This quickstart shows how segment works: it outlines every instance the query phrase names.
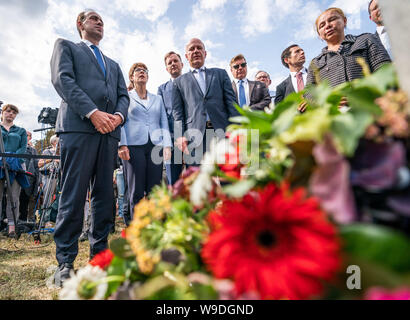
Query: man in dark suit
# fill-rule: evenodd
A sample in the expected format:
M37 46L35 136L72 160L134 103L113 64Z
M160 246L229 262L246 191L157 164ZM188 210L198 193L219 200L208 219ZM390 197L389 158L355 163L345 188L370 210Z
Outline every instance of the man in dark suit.
M54 236L56 247L56 256L59 266L55 274L55 282L59 287L70 275L74 261L78 253L78 240L82 229L87 188L91 185L91 224L89 233L90 247L90 259L96 254L108 247L107 239L112 223L113 183L112 179L120 136L120 125L125 121L128 109L129 99L123 75L117 63L101 53L98 44L103 37L104 25L102 19L95 11L89 10L79 14L77 18L77 29L83 41L76 44L68 40L58 39L55 44L51 62L51 76L53 85L62 99L56 123L56 132L60 137L61 157L61 194Z
M174 80L173 95L174 136L176 139L176 144L179 149L190 156L184 158L187 165L199 165L204 151L208 149L210 140L215 133L219 137L223 137L227 126L231 123L228 118L239 115L234 106L236 99L228 74L225 70L218 68L204 68L206 53L204 43L199 39L193 37L185 47L186 51L185 55L190 65L190 71L182 75ZM190 144L188 148L188 141Z
M255 74L255 81L259 81L265 83L266 87L268 88L271 99L271 103L273 104L274 103L274 99L276 94L275 91L269 89L272 82L270 76L266 71L260 70Z
M385 27L383 21L380 8L378 2L378 0L371 0L368 5L368 9L369 15L370 20L374 22L377 26L375 35L377 36L382 43L391 58L392 58L391 47L389 37L388 35Z
M181 59L180 55L172 51L171 51L166 54L164 59L167 72L171 75L171 79L165 83L159 86L157 94L162 98L167 114L170 133L171 133L171 138L173 138L174 126L174 120L172 114L172 99L173 81L181 75L183 67L182 59ZM182 157L177 156L181 154L177 152L172 152L171 162L165 164L168 184L173 185L178 179L182 171Z
M238 54L238 55L232 58L230 64L231 73L235 79L232 83L232 86L235 93L240 106L247 105L253 110L259 110L263 111L265 107L269 106L271 100L268 88L266 86L263 82L257 81L251 81L246 78L247 74L247 63L245 58L242 54Z
M275 105L279 103L286 98L289 94L303 90L306 83L307 74L307 70L304 66L305 61L305 57L303 49L298 46L297 44L293 44L285 49L282 53L281 60L283 65L290 70L290 76L286 79L276 87L276 96L274 101Z

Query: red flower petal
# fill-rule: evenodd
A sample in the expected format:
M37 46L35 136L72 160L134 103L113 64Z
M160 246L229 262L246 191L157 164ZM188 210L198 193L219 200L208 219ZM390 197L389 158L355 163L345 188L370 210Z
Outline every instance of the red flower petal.
M267 186L262 190L251 191L240 200L227 200L219 207L208 215L212 231L205 244L201 253L204 261L217 278L232 278L235 282L236 292L239 294L255 291L264 299L304 299L321 294L323 280L331 280L337 272L341 263L340 252L340 245L335 228L327 219L325 214L320 210L317 200L313 198L306 199L306 191L300 188L292 193L286 183L278 187L272 184Z

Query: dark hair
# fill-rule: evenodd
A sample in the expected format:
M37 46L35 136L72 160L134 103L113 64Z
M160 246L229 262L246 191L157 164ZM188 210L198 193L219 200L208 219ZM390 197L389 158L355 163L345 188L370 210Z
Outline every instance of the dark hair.
M281 61L283 65L287 68L289 68L288 64L284 61L284 59L289 58L291 54L291 49L295 47L296 47L300 46L296 44L292 44L292 45L288 47L282 52L281 57Z
M368 12L370 16L371 14L370 7L372 2L374 1L372 0L370 0L368 6Z
M178 56L180 61L182 62L181 56L177 53L173 51L171 51L167 53L164 58L165 66L166 64L166 62L167 58L168 58L172 55L174 54Z
M96 11L92 9L85 9L85 10L79 13L77 17L76 24L77 29L81 39L82 37L81 31L78 25L79 21L81 24L86 20L86 16L88 13L95 12L96 14Z

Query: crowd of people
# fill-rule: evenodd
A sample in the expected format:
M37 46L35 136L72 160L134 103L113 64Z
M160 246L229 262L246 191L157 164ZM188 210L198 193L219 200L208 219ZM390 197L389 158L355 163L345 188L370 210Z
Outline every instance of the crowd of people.
M251 110L268 112L292 93L304 90L306 85L326 80L332 87L363 76L362 68L357 61L358 56L364 58L372 73L391 60L391 53L377 0L371 0L368 7L370 19L378 25L376 34L367 33L357 36L345 34L347 19L340 8L330 8L321 13L315 22L317 33L327 44L306 69L304 51L298 44L294 44L285 49L281 56L281 62L290 72L290 76L277 86L275 92L269 90L272 81L267 71L259 70L252 81L248 78L247 63L244 54L238 54L230 60L230 70L234 79L230 80L228 73L223 69L205 66L207 52L203 41L194 37L185 45L185 56L190 70L182 75L183 62L180 54L170 50L164 57L165 68L171 79L160 86L156 94L148 92L149 68L144 62L136 62L130 68L128 74L128 86L117 63L102 53L99 46L104 34L104 23L100 15L93 10L86 10L78 15L76 25L82 42L76 43L60 38L56 41L51 60L52 84L62 100L56 122L56 136L48 153L55 155L58 142L60 159L60 197L54 235L56 246L56 256L59 266L55 276L55 282L59 287L69 277L78 252L78 240L88 238L90 246L90 259L99 252L107 248L107 240L116 210L112 203L117 203L118 213L128 223L132 218L134 206L165 178L168 184L174 184L185 167L198 166L213 136L223 136L231 117L240 115L234 105L249 106ZM10 115L3 110L4 120L2 124L3 135L12 133L10 129L17 112L10 110ZM26 143L27 133L22 129L18 132L19 140L9 146L8 151L15 152ZM305 102L299 105L299 112L304 112L309 104ZM9 219L9 232L14 232L12 219ZM38 167L47 166L47 161L39 160ZM349 102L343 99L339 107L347 107ZM84 228L84 215L88 218L87 228ZM308 90L304 97L307 102L310 98ZM116 189L117 202L114 198L114 185Z

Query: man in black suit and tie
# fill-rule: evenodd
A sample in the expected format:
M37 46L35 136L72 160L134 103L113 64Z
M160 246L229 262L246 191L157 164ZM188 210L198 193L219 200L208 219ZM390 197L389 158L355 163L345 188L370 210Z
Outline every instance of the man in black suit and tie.
M223 137L227 126L230 124L229 118L240 115L234 107L236 100L228 74L224 69L216 68L204 68L206 53L204 43L199 39L193 37L185 47L186 51L185 55L190 65L190 71L182 75L173 81L173 97L174 136L176 140L176 144L179 149L190 156L184 158L187 165L199 165L204 151L208 149L210 141L215 134L219 137Z
M369 15L370 20L374 22L377 26L375 35L377 36L382 43L391 58L392 58L391 48L390 43L389 37L388 35L385 27L383 21L380 8L378 2L378 0L371 0L368 5L368 9Z
M91 224L89 233L90 249L90 259L96 254L108 247L107 239L112 225L113 205L113 175L120 136L120 125L124 123L128 111L129 99L123 75L117 63L101 53L98 44L103 37L104 25L101 17L93 9L79 13L77 20L77 28L82 41L78 44L60 38L56 41L51 61L51 72L52 84L62 99L56 123L56 132L60 139L61 159L61 194L54 235L56 246L56 257L59 265L54 277L56 286L61 286L64 281L69 278L78 250L78 239L82 230L87 188L91 185Z
M258 110L263 111L265 107L269 106L271 100L268 88L266 86L263 82L257 81L251 81L246 78L247 74L247 63L245 58L242 54L238 54L238 55L232 58L230 63L231 73L235 79L232 83L232 86L235 93L240 106L247 105L253 110Z
M282 53L281 60L283 65L290 70L290 74L288 78L281 83L276 87L276 96L274 101L275 105L279 103L286 98L289 94L303 90L306 83L307 74L307 70L304 66L305 61L305 57L303 49L298 46L297 44L293 44L285 49Z
M158 94L162 99L167 113L169 129L173 139L173 132L174 120L172 114L172 103L173 103L172 99L173 81L181 75L183 67L182 59L181 59L180 55L172 51L171 51L166 54L164 59L167 72L171 75L171 79L165 83L159 86L157 95ZM168 182L172 186L178 179L182 171L182 156L178 157L180 153L173 151L171 158L171 163L168 163L165 165Z

